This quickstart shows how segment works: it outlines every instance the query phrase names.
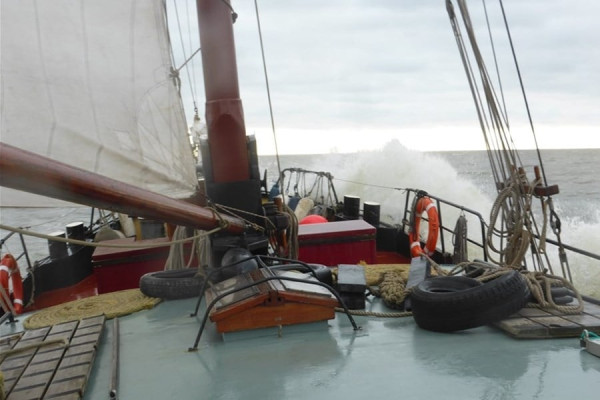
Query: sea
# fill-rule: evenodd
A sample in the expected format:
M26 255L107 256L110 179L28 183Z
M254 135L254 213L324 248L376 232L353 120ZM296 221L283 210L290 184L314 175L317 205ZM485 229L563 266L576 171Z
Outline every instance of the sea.
M381 220L398 225L402 221L406 195L403 189L411 188L424 190L431 194L480 212L488 221L491 207L496 197L496 191L487 151L420 152L406 148L394 140L378 151L363 151L355 153L339 153L306 155L258 156L261 174L266 171L266 180L269 187L277 181L279 170L293 167L331 173L338 197L342 200L344 194L360 197L362 203L373 202L381 204ZM540 150L541 164L536 150L519 150L519 157L529 177L533 178L533 165L542 166L549 185L558 185L560 193L553 197L553 205L561 223L561 238L562 242L600 255L600 149L563 149L559 150ZM37 232L48 233L64 230L66 225L73 222L89 223L90 214L88 208L74 207L70 208L0 208L0 222L5 225L26 227ZM574 282L583 293L600 299L600 261L569 253L568 258ZM27 236L26 241L32 260L48 256L48 246L45 240ZM20 252L20 245L16 234L3 244L2 252ZM552 266L560 272L557 249L548 245L547 252ZM476 220L469 220L469 231L480 229ZM0 230L0 239L9 232ZM551 230L547 237L556 239ZM293 191L293 185L283 190ZM445 220L455 217L445 214Z

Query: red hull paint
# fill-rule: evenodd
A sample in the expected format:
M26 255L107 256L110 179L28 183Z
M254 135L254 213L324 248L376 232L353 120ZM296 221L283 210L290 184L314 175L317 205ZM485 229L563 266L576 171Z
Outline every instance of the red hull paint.
M34 311L76 300L97 295L100 293L98 289L98 274L93 274L77 284L72 286L44 293L36 297L35 302L32 306L26 308L26 312ZM124 279L124 281L132 283L132 282L139 281L139 277L145 273L154 271L156 265L151 263L147 265L148 269L136 269L135 273L131 274L132 270L128 271L128 266L123 264L113 266L113 272ZM394 252L376 252L376 264L405 264L410 263L410 259ZM124 285L123 283L111 284L107 281L104 286L105 290L109 290L112 287L120 287ZM127 285L126 289L138 287L138 283ZM166 259L162 260L163 266Z
M378 251L376 255L376 264L411 264L411 258L400 254L395 252L387 251Z
M139 287L139 279L145 273L163 270L169 251L166 237L141 241L141 243L158 243L165 242L165 246L153 248L124 249L106 248L98 248L93 254L94 273L75 285L37 295L33 306L27 307L25 311L34 311L75 300L105 293ZM411 259L394 252L375 251L375 228L360 220L345 221L323 224L312 224L310 228L301 228L300 237L300 261L335 266L339 264L353 264L364 261L370 264L409 264ZM133 238L112 240L108 243L130 244L134 242ZM322 243L310 243L311 239Z
M34 304L26 308L25 312L38 310L76 300L83 298L94 296L98 294L97 287L97 281L96 276L92 274L75 285L59 289L46 292L36 296Z
M139 280L145 273L161 271L164 269L169 253L170 247L167 243L169 239L165 238L150 239L134 242L134 238L128 238L108 241L106 243L123 244L154 244L165 243L165 245L160 247L144 248L111 248L103 247L97 248L92 257L92 261L94 268L94 274L97 278L98 284L98 293L100 294L139 287ZM187 260L190 253L188 244L185 259Z
M299 243L299 260L309 263L316 263L328 266L336 266L340 264L356 264L362 261L373 265L376 261L376 229L363 220L350 220L316 224L299 225L298 239Z

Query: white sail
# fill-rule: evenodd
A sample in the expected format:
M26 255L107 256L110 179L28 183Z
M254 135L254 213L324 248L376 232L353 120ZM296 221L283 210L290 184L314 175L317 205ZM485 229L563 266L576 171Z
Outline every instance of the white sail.
M164 0L1 0L0 5L1 66L0 81L0 141L87 170L175 198L187 197L193 193L197 180L183 110L176 83L171 74L171 53L166 21ZM23 197L23 193L0 187L0 206L50 206L53 202L37 196Z

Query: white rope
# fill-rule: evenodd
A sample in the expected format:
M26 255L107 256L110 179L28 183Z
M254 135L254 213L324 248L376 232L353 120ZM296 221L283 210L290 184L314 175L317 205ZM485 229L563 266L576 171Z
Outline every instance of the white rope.
M114 248L124 248L128 249L137 248L151 248L162 247L176 243L183 243L191 241L201 237L208 236L221 230L221 227L216 228L209 231L202 231L194 236L179 240L173 240L168 242L148 243L138 243L134 242L127 244L120 244L101 242L91 242L53 236L32 231L21 228L0 224L0 229L11 231L21 234L40 238L55 241L74 244L82 246Z
M192 246L188 246L189 258L185 261L186 247L183 241L187 236L187 228L179 226L174 229L173 237L174 241L170 248L169 255L165 263L164 270L178 270L195 267L191 265L196 258L200 275L204 275L203 267L208 265L210 255L210 244L208 238L204 231L194 231Z
M552 270L551 264L545 250L548 221L548 207L552 213L552 199L549 195L546 201L542 200L543 223L539 228L532 209L533 188L542 183L540 179L530 183L524 172L523 163L512 138L506 108L496 93L479 47L465 0L456 0L458 7L474 59L475 66L472 67L456 14L451 0L447 0L447 8L457 44L474 101L498 193L498 198L493 207L487 246L500 254L500 259L494 261L503 265L514 265L518 262L525 264L525 254L531 245L531 257L534 270L542 271L546 269ZM513 56L525 102L527 103L510 33L503 7L502 12ZM570 272L565 255L560 258L564 276L570 277ZM507 247L500 252L492 240L495 236ZM564 250L558 232L557 237L559 241L559 255L564 255ZM528 106L526 105L532 132L535 140L535 133ZM543 165L538 149L538 157L543 173ZM496 71L500 85L500 75L496 62ZM501 217L500 225L496 227L496 220ZM544 184L546 179L542 173ZM540 240L534 240L535 235Z
M179 241L187 237L187 232L186 228L181 226L177 226L174 231L173 236L174 241L178 243L173 243L170 247L169 255L165 263L164 270L177 270L185 268L186 264L184 258L184 248L183 243ZM194 256L194 250L190 253Z

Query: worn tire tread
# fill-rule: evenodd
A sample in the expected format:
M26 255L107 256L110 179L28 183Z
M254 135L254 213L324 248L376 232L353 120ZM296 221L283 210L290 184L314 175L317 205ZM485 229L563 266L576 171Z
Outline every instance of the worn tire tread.
M165 299L181 299L199 296L203 280L200 276L197 276L197 269L186 269L182 270L163 271L148 273L144 275L140 278L140 289L145 296L154 297Z
M433 278L423 281L413 289L411 296L412 309L414 318L419 327L428 330L443 332L449 332L468 329L492 323L505 318L521 309L526 304L529 292L525 281L517 271L513 271L482 285L469 286L465 284L463 289L453 287L453 291L443 292L433 291L444 287L457 278L472 279L463 277L447 277Z

